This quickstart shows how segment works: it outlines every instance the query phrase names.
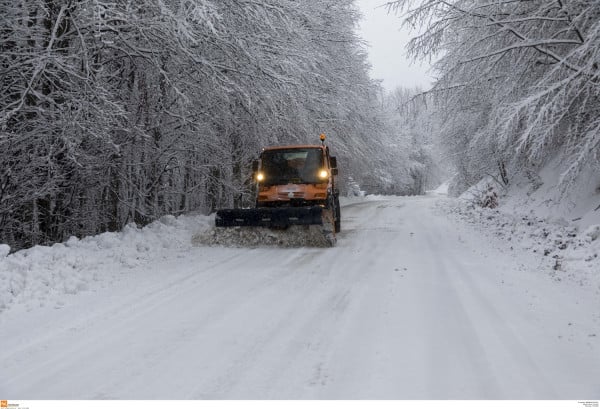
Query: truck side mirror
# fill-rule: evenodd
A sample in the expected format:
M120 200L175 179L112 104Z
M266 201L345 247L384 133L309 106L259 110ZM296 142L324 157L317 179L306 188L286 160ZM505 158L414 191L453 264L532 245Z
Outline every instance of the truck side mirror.
M338 169L336 168L332 168L331 173L332 171L332 175L337 176L338 174Z
M253 172L257 172L258 170L259 165L259 161L257 160L253 160L252 165L252 170Z
M337 161L336 157L332 157L334 156L330 157L330 164L332 168L337 168Z

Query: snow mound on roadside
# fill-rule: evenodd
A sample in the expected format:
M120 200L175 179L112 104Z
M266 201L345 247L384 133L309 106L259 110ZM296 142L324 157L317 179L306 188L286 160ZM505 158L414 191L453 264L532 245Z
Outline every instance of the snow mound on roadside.
M457 200L440 205L445 212L464 222L474 225L485 234L501 241L510 250L517 248L524 249L541 257L545 266L555 280L569 279L582 285L590 285L600 290L600 225L593 225L580 232L579 226L562 218L507 213L499 209L491 209L478 207L468 202Z
M241 227L214 227L198 234L193 237L192 241L196 246L202 246L251 247L249 248L274 246L277 247L332 247L332 242L324 235L320 226L290 226L284 230L272 229L261 227Z
M115 281L128 270L157 259L163 258L174 251L184 251L192 247L191 238L197 232L208 228L212 221L211 217L183 215L178 217L166 216L140 229L133 224L128 225L120 232L109 232L80 239L72 237L63 243L58 243L51 246L37 246L0 257L0 312L8 308L14 303L23 303L28 309L37 305L42 306L49 303L55 303L60 307L62 297L67 294L76 294L106 282ZM3 254L8 252L8 246L2 245L0 251Z

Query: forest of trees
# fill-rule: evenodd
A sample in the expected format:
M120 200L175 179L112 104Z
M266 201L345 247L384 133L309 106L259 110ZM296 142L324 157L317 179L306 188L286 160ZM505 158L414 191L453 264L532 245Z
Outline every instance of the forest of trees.
M0 0L0 241L15 249L62 241L73 235L82 236L118 230L128 223L146 224L165 214L179 214L191 211L208 213L220 207L250 204L250 163L264 145L317 142L319 133L325 132L340 166L340 178L369 188L370 192L417 193L406 163L387 147L392 133L381 102L379 85L369 78L366 50L355 30L360 16L351 0L324 0L312 3L287 0Z
M409 88L399 87L394 90L383 95L382 106L385 116L384 122L389 128L389 132L381 134L384 142L394 154L405 166L395 169L395 173L391 178L395 183L387 189L383 189L385 194L424 194L426 191L437 187L451 176L453 168L446 157L444 150L440 133L441 126L436 110L426 103L426 99L422 97L424 91L419 87Z
M448 158L452 160L457 170L452 189L457 195L486 176L492 177L503 186L521 178L535 187L540 185L540 171L551 162L560 170L560 176L556 183L563 197L576 189L585 189L589 192L600 191L600 2L596 0L500 0L494 1L472 0L399 0L387 2L388 10L407 16L406 23L421 31L411 42L408 51L415 57L435 61L433 66L437 79L432 90L422 95L430 105L430 113L440 124L439 133Z
M597 0L388 0L388 10L405 15L406 23L421 30L408 47L413 57L434 60L434 87L414 99L414 91L400 89L385 96L377 82L370 79L365 45L356 33L360 16L352 0L323 0L318 2L283 0L0 0L0 241L16 249L62 241L73 235L80 236L118 230L128 223L144 225L164 215L196 211L208 214L218 208L251 204L250 164L264 145L314 142L323 131L340 165L340 179L371 193L420 194L440 180L446 169L438 154L440 146L457 171L451 191L459 193L488 175L505 186L520 178L537 186L541 170L552 160L561 168L559 185L563 194L588 183L591 190L600 189L600 4Z

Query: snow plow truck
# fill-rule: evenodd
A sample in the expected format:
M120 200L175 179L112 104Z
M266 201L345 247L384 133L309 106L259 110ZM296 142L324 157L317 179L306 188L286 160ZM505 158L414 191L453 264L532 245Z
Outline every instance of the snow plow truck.
M330 155L329 148L325 144L325 135L321 134L321 145L300 145L267 147L263 149L258 160L253 163L253 179L256 184L256 203L254 208L238 209L222 209L217 211L215 221L216 228L240 227L245 228L268 228L272 230L284 231L293 226L294 235L301 235L310 230L313 235L316 227L330 245L334 245L341 226L339 194L336 178L338 173L336 157ZM294 226L305 226L303 230Z

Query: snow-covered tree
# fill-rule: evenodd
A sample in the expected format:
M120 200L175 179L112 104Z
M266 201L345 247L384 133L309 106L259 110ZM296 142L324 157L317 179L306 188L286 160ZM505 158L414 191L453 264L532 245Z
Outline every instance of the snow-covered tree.
M391 10L406 10L408 24L425 26L425 31L410 42L410 51L415 57L438 58L434 66L440 76L430 94L442 109L445 125L442 131L454 155L462 178L467 186L488 173L507 184L512 177L522 174L532 175L549 160L559 156L562 164L562 188L567 190L582 171L597 167L600 150L600 87L598 63L600 56L600 2L587 0L536 0L530 1L428 0L421 2L400 0L387 3Z
M432 106L426 104L423 98L417 97L423 92L420 88L410 89L400 87L382 97L382 104L386 117L386 123L389 128L386 145L391 148L388 152L391 158L401 162L392 167L396 175L393 179L397 181L396 190L389 193L400 194L423 194L426 190L435 188L447 178L449 172L446 158L439 149L439 124L437 112Z

